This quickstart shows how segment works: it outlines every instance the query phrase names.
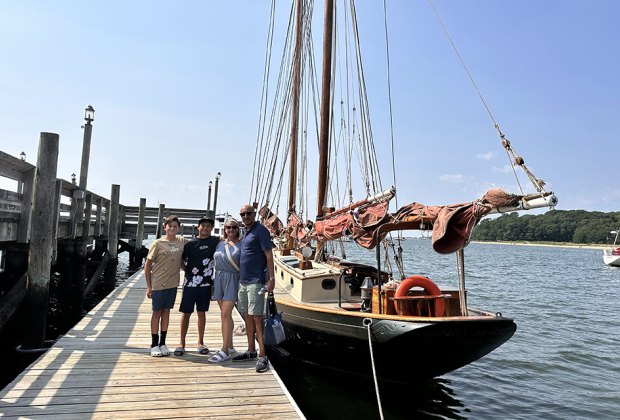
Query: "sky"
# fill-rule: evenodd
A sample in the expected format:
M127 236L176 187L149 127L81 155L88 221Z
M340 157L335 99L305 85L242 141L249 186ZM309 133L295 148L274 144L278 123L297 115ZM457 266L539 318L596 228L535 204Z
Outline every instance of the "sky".
M235 213L249 198L258 123L271 1L265 0L189 1L131 1L81 2L69 0L52 2L23 0L0 2L0 150L17 157L23 150L27 160L35 165L40 131L60 134L58 177L70 181L72 172L79 176L85 106L91 105L95 108L87 189L109 198L112 184L120 184L120 202L135 207L144 196L149 207L163 203L169 208L206 208L208 184L221 171L217 211ZM597 0L468 0L437 0L433 3L493 115L529 168L559 197L559 210L620 211L618 120L620 116L620 31L617 25L620 2ZM475 200L489 188L499 187L518 193L516 183L496 130L427 0L387 0L387 13L391 98L398 206L414 201L426 204L448 204ZM392 180L391 143L383 0L358 1L357 12L375 139L384 179ZM276 42L283 38L291 2L276 1ZM319 22L323 2L316 2L315 11ZM11 189L12 183L0 179L0 188Z

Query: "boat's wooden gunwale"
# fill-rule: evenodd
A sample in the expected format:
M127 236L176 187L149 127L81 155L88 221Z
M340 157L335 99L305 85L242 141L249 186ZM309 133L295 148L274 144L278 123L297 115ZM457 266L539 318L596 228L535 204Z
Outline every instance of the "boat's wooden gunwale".
M344 315L361 318L368 318L397 321L437 322L464 321L475 321L488 320L497 318L495 314L477 309L472 309L480 315L440 317L404 316L351 311L345 309L337 306L339 302L319 303L307 303L299 302L292 297L287 291L277 285L274 291L276 299L278 305L286 305L301 309L304 309L337 315Z

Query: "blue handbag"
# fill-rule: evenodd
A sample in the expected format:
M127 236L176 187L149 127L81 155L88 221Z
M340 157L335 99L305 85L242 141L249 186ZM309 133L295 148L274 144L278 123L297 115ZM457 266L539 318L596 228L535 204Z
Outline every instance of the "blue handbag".
M267 308L263 336L264 344L268 346L275 346L286 340L285 332L282 323L281 314L277 312L276 302L273 293L269 293L267 300Z

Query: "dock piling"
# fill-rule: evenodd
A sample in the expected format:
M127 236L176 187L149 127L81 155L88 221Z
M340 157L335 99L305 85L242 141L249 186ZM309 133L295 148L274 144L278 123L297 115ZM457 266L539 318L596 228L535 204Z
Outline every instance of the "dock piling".
M118 225L119 211L120 189L120 185L116 184L112 184L108 224L108 250L110 259L116 261L118 257Z
M27 295L29 311L28 316L28 327L24 329L24 348L41 348L45 339L47 310L52 252L52 228L53 214L49 209L53 207L55 200L55 188L59 143L59 134L41 132L33 192L31 222L33 227L30 242L28 269L28 290Z
M165 204L160 203L158 212L157 221L156 233L155 238L157 239L161 237L162 233L163 224L163 220L165 209Z
M144 237L144 224L146 209L146 198L140 198L140 202L139 209L137 229L135 241L135 248L133 266L137 267L141 266L143 258L142 251L142 244Z

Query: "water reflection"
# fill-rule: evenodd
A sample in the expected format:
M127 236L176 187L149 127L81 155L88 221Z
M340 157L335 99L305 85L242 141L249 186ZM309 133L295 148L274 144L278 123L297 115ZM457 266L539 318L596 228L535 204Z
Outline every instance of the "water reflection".
M292 360L272 357L271 361L289 391L301 410L308 419L340 419L344 418L375 419L380 418L374 382L371 378L352 377L340 372L336 372L316 366L311 366ZM467 419L468 411L456 396L449 379L437 378L406 385L380 384L379 388L384 419L423 419L428 418ZM405 359L403 363L416 363Z

